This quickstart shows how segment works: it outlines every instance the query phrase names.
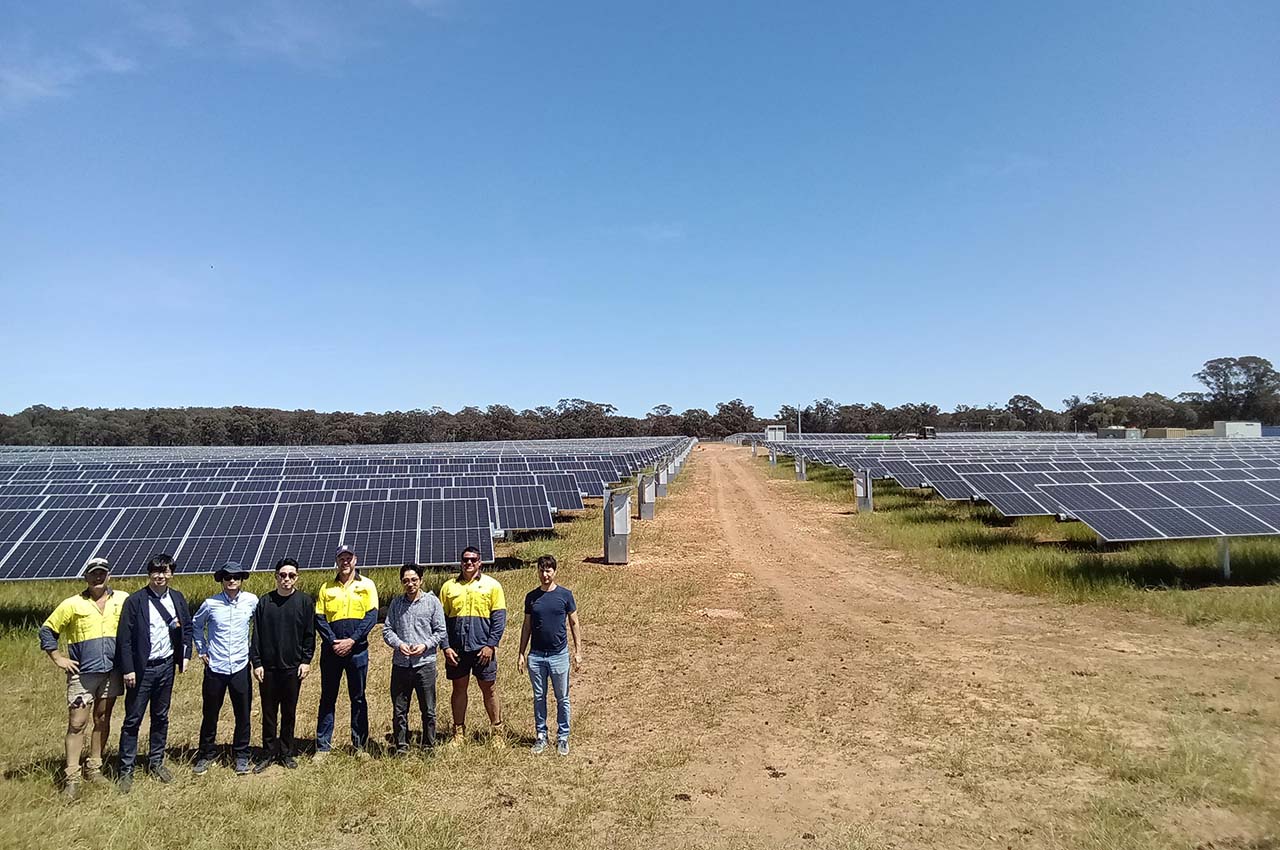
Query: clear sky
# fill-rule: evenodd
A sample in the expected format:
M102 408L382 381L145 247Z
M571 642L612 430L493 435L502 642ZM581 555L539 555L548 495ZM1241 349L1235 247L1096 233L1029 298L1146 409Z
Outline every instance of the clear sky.
M0 0L0 313L5 319L0 411L49 406L252 405L358 411L500 403L522 408L580 396L640 416L658 402L682 409L740 397L765 414L810 399L984 404L1025 392L1054 407L1068 394L1195 390L1192 374L1209 357L1256 354L1280 363L1280 10L1276 2L865 3L691 2L683 3L268 0L260 3L129 0L41 3Z

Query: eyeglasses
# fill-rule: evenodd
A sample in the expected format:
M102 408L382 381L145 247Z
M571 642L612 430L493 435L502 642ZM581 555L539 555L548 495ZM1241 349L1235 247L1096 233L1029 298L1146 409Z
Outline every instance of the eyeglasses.
M472 556L462 557L462 563L480 563L482 558L478 557Z
M296 579L299 575L296 573L288 573L282 572L277 574L277 579Z

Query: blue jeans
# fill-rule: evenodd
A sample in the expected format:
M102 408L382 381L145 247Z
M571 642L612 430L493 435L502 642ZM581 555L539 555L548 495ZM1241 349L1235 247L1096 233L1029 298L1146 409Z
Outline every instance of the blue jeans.
M536 736L542 741L548 738L547 718L547 679L551 681L557 704L557 740L567 740L570 732L570 710L569 687L570 658L568 647L558 653L529 652L527 664L533 691Z
M320 662L321 682L321 691L317 722L316 745L318 751L330 751L334 729L336 703L342 676L346 674L348 692L351 705L351 733L352 743L355 748L361 749L366 745L369 733L367 704L365 694L368 665L368 652L344 657L322 650Z
M169 710L174 681L175 667L172 658L165 658L160 663L150 664L136 672L136 686L126 689L125 700L126 712L119 743L119 774L133 774L136 758L139 732L149 704L151 717L148 755L147 760L149 766L154 768L163 764L167 739Z

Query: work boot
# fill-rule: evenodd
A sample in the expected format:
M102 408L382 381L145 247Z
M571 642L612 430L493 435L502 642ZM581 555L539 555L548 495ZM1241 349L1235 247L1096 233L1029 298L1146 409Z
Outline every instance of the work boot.
M131 792L133 783L133 771L128 771L120 774L117 779L117 788L120 794L128 794Z
M73 778L66 781L62 790L62 796L65 802L71 803L79 799L81 791L81 785L79 779Z
M504 724L500 722L491 725L490 746L496 749L505 749L508 744Z
M164 784L172 783L173 779L171 771L163 764L159 764L148 767L149 774L158 781Z
M84 781L93 785L104 785L109 784L109 780L105 776L102 771L102 759L89 759L86 760L82 770Z
M458 748L465 744L466 738L466 730L465 725L458 725L454 724L452 736L448 744L452 748Z

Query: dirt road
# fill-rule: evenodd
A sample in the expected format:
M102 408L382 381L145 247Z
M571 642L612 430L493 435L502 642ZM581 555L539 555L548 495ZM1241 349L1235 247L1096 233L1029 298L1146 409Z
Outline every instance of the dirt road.
M644 710L686 755L673 794L683 813L667 843L735 846L948 847L1190 846L1263 847L1277 825L1242 787L1274 800L1280 764L1280 649L1274 643L1092 606L1069 606L950 583L857 535L848 507L814 500L799 484L767 479L745 449L709 443L699 449L676 496L660 504L660 520L637 537L635 570L653 578L696 571L700 593L673 604L669 652L653 661L661 681L614 694L620 725Z

